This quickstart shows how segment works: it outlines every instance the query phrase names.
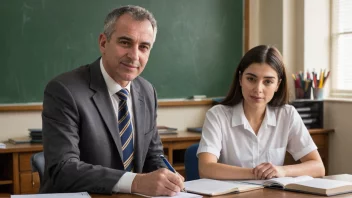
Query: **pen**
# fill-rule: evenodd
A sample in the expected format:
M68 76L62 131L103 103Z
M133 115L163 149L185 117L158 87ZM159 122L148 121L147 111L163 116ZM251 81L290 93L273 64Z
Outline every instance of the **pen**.
M177 174L176 170L174 169L165 157L164 155L160 155L161 158L166 165L169 170L174 173ZM182 192L186 192L185 187L184 189L183 187Z

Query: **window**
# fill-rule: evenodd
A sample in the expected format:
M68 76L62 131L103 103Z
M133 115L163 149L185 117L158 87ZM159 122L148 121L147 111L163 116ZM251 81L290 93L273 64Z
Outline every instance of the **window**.
M331 81L332 79L331 95L337 97L352 97L352 0L331 0L332 4L332 44L332 65L331 70L332 76Z

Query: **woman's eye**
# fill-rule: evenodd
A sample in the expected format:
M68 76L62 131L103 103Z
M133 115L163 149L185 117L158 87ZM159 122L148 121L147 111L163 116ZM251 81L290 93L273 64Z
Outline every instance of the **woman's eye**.
M254 79L253 77L248 77L247 80L251 82L255 80Z
M264 83L268 85L272 84L273 82L269 80L266 80Z

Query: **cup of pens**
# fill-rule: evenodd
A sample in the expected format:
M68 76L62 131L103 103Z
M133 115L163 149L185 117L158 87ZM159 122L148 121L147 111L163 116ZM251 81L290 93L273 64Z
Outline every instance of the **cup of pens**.
M330 71L326 72L323 70L320 71L320 75L318 77L318 73L313 70L313 72L307 72L305 76L303 72L300 72L296 74L292 74L293 80L294 78L295 89L296 99L311 99L311 91L313 88L313 98L317 100L319 100L323 99L324 95L324 86L330 74Z

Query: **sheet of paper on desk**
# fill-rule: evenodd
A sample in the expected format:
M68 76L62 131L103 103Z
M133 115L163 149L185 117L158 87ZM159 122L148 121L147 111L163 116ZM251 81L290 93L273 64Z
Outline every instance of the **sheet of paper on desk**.
M178 193L174 196L172 198L199 198L203 197L203 196L191 193L181 192ZM136 194L144 197L155 198L170 198L169 196L161 196L153 197L140 194L136 193Z
M258 185L264 185L264 182L267 180L237 180L233 181L227 181L229 182L233 182L237 183L238 182L242 183L246 183Z
M76 193L62 193L44 194L37 194L19 195L11 195L11 198L49 198L53 197L68 198L79 198L77 197L84 198L91 198L91 196L86 192L80 192Z

